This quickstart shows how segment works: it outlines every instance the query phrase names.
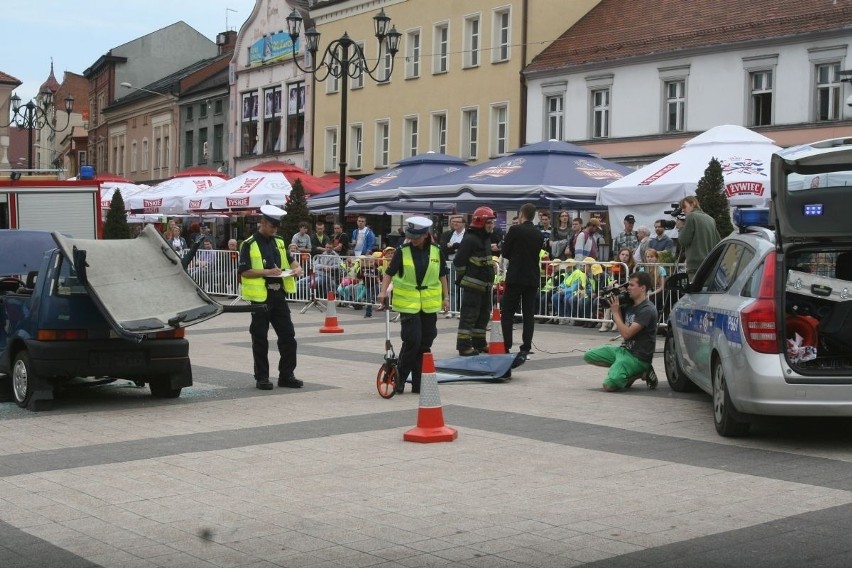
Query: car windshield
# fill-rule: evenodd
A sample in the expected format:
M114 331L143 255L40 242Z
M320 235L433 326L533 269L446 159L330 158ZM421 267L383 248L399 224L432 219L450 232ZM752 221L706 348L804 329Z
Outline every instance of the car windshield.
M789 173L787 176L787 191L799 191L843 187L852 186L852 171L837 171L835 172L807 175L796 173Z

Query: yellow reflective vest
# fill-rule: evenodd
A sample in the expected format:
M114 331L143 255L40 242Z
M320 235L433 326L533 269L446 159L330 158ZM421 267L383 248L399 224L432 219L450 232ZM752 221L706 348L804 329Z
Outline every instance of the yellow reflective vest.
M254 302L265 302L267 298L266 278L262 277L249 278L241 274L241 291L243 300ZM262 256L258 243L253 235L242 246L249 246L249 254L252 269L259 270L264 269ZM274 240L280 254L282 271L290 269L287 254L287 249L282 238L275 235ZM296 285L294 276L287 276L282 278L284 291L291 294L296 292Z
M401 256L401 269L393 278L392 309L401 313L436 313L442 309L443 293L440 277L441 257L440 247L432 244L430 248L429 262L422 283L418 286L415 266L410 246L402 246L398 252Z

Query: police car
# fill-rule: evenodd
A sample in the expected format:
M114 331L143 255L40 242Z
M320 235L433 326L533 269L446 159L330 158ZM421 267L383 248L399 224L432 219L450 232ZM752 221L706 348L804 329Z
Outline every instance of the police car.
M738 225L746 227L722 240L705 259L690 284L683 275L675 275L668 286L681 296L669 315L664 357L667 378L672 390L680 392L701 389L713 397L715 427L721 436L740 436L748 434L751 415L808 416L852 416L852 233L847 205L852 195L852 139L835 139L781 150L772 157L771 211L741 209L734 214Z

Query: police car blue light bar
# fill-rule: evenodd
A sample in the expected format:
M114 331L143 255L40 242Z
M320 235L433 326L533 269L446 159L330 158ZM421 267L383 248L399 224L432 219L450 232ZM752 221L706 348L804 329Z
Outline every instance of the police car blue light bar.
M736 225L741 227L748 226L754 226L769 227L769 210L766 208L744 208L736 208L733 213L733 219Z

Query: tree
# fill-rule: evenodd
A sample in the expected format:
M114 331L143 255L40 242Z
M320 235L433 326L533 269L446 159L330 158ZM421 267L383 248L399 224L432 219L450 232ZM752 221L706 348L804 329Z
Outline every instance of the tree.
M303 186L300 179L297 178L293 184L286 204L284 208L287 213L282 223L282 231L285 241L289 243L293 235L298 232L298 226L300 222L310 222L310 217Z
M724 238L734 231L731 219L730 205L724 190L724 180L720 163L716 158L712 158L697 186L696 194L702 210L714 219L720 236Z
M103 233L104 239L129 239L131 235L126 213L124 200L119 190L115 190L113 194L103 227Z

